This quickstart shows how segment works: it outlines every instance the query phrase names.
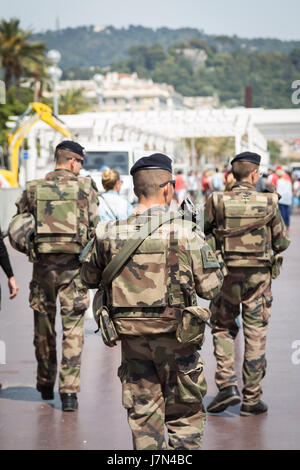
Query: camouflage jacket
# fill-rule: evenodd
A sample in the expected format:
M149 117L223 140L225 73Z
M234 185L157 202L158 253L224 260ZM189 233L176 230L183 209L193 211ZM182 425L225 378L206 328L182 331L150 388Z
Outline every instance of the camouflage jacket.
M28 212L34 215L36 222L36 231L34 240L35 250L39 253L80 253L88 240L94 236L96 227L99 221L98 210L98 191L90 177L78 177L67 170L54 170L46 175L44 179L34 180L27 182L26 189L16 203L19 214Z
M236 182L230 192L216 192L212 194L205 205L204 221L204 231L207 236L214 235L216 240L217 249L221 250L222 254L227 266L246 267L271 266L273 255L286 249L290 243L286 228L278 208L278 196L272 192L258 193L252 184L245 182Z
M125 329L132 328L134 332L138 328L136 320L147 320L150 333L153 327L157 333L159 321L161 327L160 332L171 331L166 324L172 325L172 321L178 322L182 307L196 305L196 294L205 299L212 299L220 290L223 280L219 264L213 252L206 243L203 233L198 230L195 224L190 221L176 220L164 224L144 240L114 279L109 289L107 303L115 321L125 318L134 322L127 322ZM97 226L96 237L89 260L82 265L81 272L82 281L90 288L95 288L101 286L101 276L104 269L113 257L131 236L153 217L164 212L165 208L157 206L139 215L134 215L124 221L101 223ZM119 322L119 331L123 332Z

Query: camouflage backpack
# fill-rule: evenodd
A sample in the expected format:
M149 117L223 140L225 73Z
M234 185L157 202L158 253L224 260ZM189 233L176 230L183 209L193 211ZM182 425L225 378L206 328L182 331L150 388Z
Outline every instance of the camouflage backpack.
M33 215L29 213L17 214L19 215L14 216L9 225L8 231L8 235L11 246L18 251L27 255L32 260L35 258L34 253L34 248L33 241L35 230L35 220Z
M89 222L88 215L88 207L84 205L84 201L80 196L80 192L83 188L88 195L91 183L89 178L71 178L66 181L62 182L58 179L50 180L47 179L37 180L27 183L26 189L33 206L36 220L36 229L34 239L35 246L39 253L57 253L61 252L76 253L80 253L87 242L87 234Z
M222 254L225 261L228 266L251 266L270 265L272 256L271 235L270 228L268 224L275 215L277 204L277 196L274 194L267 194L250 191L241 190L222 193L216 191L213 195L218 228L213 231L221 248Z

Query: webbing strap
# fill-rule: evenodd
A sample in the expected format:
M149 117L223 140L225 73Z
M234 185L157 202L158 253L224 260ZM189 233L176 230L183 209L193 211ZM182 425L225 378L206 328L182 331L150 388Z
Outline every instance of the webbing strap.
M223 227L224 227L224 206L223 197L220 196L220 193L216 192L213 192L213 200L216 211L216 217L217 225Z
M163 224L173 220L177 218L182 218L181 214L177 212L172 213L164 214L151 219L143 225L140 230L133 235L125 244L122 248L112 259L108 265L107 265L102 274L102 284L104 288L107 288L110 284L115 276L123 266L130 257L147 237Z
M213 229L213 233L218 237L222 237L229 238L245 234L249 232L254 229L259 228L265 225L275 216L275 212L273 211L268 215L264 218L260 220L244 226L234 228L222 229Z
M178 243L178 235L175 231L175 227L172 227L170 231L170 242L169 247L168 258L169 276L170 274L168 285L168 290L169 306L176 306L180 307L181 303L181 295L179 266Z

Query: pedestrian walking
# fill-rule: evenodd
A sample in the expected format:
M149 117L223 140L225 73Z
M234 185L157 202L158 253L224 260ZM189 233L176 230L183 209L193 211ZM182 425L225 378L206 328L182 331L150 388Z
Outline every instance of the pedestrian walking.
M224 189L223 180L223 176L219 171L218 167L216 167L215 172L212 176L211 179L212 190L215 191L220 191Z
M178 205L181 205L186 196L186 192L185 181L181 170L178 170L175 177L175 192L174 190L175 197L177 201Z
M30 305L34 312L34 343L37 362L37 388L44 400L54 399L54 388L57 371L55 320L56 314L56 301L58 295L60 302L63 333L62 344L62 357L59 378L59 390L63 411L74 411L78 408L77 394L80 390L80 376L81 356L84 340L84 314L89 304L89 292L80 279L80 265L79 256L84 246L93 235L99 219L98 212L98 192L91 178L78 176L84 160L84 148L74 141L64 141L56 147L55 154L56 167L42 179L27 182L25 191L16 203L19 213L26 217L33 217L35 228L30 255L34 262L32 278L30 285ZM26 224L20 228L20 233L24 235ZM11 224L11 232L13 229L14 218Z
M201 347L205 315L209 318L207 310L196 306L196 294L203 298L211 299L219 292L223 279L219 264L198 226L190 220L182 221L182 214L169 212L169 206L173 197L175 182L172 178L172 160L164 154L154 154L138 160L131 169L135 193L139 201L137 212L126 221L110 222L104 227L99 224L96 240L88 261L83 264L81 271L82 280L90 288L105 286L105 308L101 307L99 311L102 336L113 342L119 338L122 346L122 362L118 372L122 385L122 401L127 413L135 450L161 449L200 449L205 419L205 412L202 401L206 391L203 363L197 350ZM186 313L193 317L194 341L186 342L190 332L189 328L183 333L183 317ZM165 442L165 425L168 431L168 443Z
M276 172L277 177L276 188L277 193L280 195L279 204L279 208L286 227L288 231L290 227L290 213L292 204L293 190L291 181L285 177L285 171L279 168Z
M219 392L206 409L210 412L217 413L224 411L228 406L237 404L241 401L235 369L234 341L238 333L237 317L239 316L241 303L245 344L243 368L243 400L240 411L241 416L256 415L267 412L267 406L260 398L262 393L261 382L266 372L266 361L265 354L267 330L272 306L271 278L277 277L282 259L280 253L288 247L290 242L278 206L278 197L274 192L258 193L255 188L259 178L260 157L257 153L245 152L236 156L232 161L232 172L236 180L230 192L216 192L208 199L205 209L205 232L207 236L214 234L217 249L222 252L228 272L219 295L211 301L213 342L217 366L215 379Z
M297 210L297 214L299 212L300 200L300 177L296 177L296 178L293 184L293 197L295 209L295 213Z
M102 185L105 191L99 197L99 215L101 221L118 220L127 219L131 214L133 209L131 204L124 198L119 194L121 189L121 181L119 172L113 169L105 169L102 173Z
M195 174L193 170L192 169L189 173L188 178L188 191L191 198L194 203L197 197L198 187L198 185L197 177Z
M208 174L208 172L206 169L203 173L202 180L202 185L201 190L205 200L206 202L208 198L212 191L211 179Z

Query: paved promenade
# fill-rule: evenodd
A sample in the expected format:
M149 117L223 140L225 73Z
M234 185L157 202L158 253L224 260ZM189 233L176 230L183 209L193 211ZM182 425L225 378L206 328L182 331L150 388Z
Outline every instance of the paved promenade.
M82 361L82 390L79 396L79 411L72 413L62 413L57 389L54 401L44 402L35 388L36 382L35 376L36 368L33 345L33 314L28 305L28 287L31 275L32 266L24 256L9 248L12 263L20 289L17 299L9 301L5 275L1 269L0 280L2 288L2 309L0 313L0 340L6 343L6 365L0 365L0 381L3 385L0 395L0 449L94 449L125 450L132 449L131 437L125 411L121 405L121 385L117 376L117 368L120 363L120 347L111 349L104 346L100 337L94 334L95 325L93 320L87 319L85 323L85 344ZM300 281L300 215L292 217L291 230L292 242L286 254L282 275L273 284L274 300L267 344L267 375L263 381L264 399L269 406L268 414L256 417L239 417L239 406L232 407L218 415L208 415L203 449L300 449ZM205 399L206 405L217 392L214 382L215 362L212 352L212 339L208 329L202 352L208 386L208 393ZM241 371L243 336L240 331L237 343L237 369ZM60 357L61 325L59 315L57 321L58 358ZM291 345L298 339L299 354ZM295 360L298 364L292 362L293 352Z

